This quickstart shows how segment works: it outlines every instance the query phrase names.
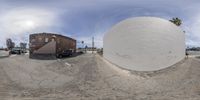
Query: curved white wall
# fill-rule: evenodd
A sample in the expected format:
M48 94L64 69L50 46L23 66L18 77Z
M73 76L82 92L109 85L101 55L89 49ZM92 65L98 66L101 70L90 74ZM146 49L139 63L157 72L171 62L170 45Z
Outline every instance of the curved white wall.
M153 71L165 68L170 66L178 62L184 58L185 56L185 36L182 30L174 24L170 22L167 20L162 19L153 17L138 17L134 18L131 18L123 21L114 26L112 29L105 34L103 42L104 53L104 57L111 62L123 68L132 70L141 71Z
M0 57L2 57L9 56L9 51L0 50Z

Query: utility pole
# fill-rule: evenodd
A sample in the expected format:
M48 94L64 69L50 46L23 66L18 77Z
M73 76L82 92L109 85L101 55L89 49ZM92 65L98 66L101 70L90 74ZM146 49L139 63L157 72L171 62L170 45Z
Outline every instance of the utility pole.
M80 51L84 50L84 41L81 41L82 45L82 50Z
M94 47L94 37L92 37L92 53L93 55Z

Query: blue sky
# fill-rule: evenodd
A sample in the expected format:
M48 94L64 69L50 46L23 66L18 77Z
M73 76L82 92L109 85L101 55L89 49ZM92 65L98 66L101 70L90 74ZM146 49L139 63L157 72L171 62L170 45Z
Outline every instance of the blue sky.
M0 0L0 17L1 15L0 24L0 47L5 46L5 38L11 38L17 43L26 41L27 43L29 34L39 32L50 32L57 33L72 37L78 40L78 46L80 41L85 41L85 45L91 46L92 36L94 36L95 40L95 45L98 47L102 47L103 36L112 26L120 21L130 17L147 16L161 17L168 20L173 17L178 17L183 20L183 24L181 28L186 31L186 44L189 46L200 46L200 32L199 34L200 26L200 0Z

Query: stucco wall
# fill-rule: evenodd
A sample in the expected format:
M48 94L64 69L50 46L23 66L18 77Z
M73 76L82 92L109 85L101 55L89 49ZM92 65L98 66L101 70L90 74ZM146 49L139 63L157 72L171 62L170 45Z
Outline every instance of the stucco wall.
M185 54L185 37L183 31L178 27L172 23L167 20L162 19L153 17L138 17L134 18L131 18L123 21L119 23L114 26L105 34L103 42L104 53L104 57L111 62L123 68L132 70L143 71L152 71L162 69L170 66L178 62L184 58Z
M9 51L0 50L0 58L3 57L9 56Z

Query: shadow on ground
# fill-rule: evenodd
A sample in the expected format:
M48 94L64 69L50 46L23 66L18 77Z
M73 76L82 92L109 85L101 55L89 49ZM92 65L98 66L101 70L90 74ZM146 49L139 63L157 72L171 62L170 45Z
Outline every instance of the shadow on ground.
M58 59L55 55L49 54L35 54L31 56L29 56L29 58L39 60L54 60ZM60 58L59 59L71 58L74 57L81 55L83 53L75 53L70 56L68 56Z

